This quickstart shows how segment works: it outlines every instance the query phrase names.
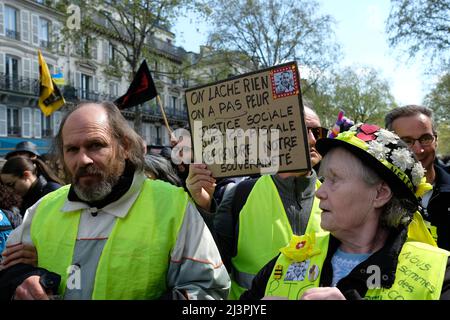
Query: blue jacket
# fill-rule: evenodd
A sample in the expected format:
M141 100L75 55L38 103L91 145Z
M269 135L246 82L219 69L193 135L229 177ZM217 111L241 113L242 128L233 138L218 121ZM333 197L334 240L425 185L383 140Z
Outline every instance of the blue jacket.
M5 249L7 239L9 235L13 229L13 227L8 218L6 214L1 210L0 211L0 255L2 251L3 253L4 247ZM0 256L0 260L1 262L1 258Z

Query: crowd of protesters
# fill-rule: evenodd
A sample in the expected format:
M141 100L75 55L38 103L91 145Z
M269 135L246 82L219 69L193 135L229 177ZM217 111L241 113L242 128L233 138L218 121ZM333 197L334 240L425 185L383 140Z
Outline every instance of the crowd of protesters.
M374 125L345 122L334 137L328 136L312 106L305 101L304 113L311 165L319 171L281 173L254 177L215 179L206 164L174 165L170 147L165 147L154 153L143 147L143 140L128 124L114 103L81 103L66 113L54 142L54 154L46 164L30 141L21 142L7 156L0 175L0 249L3 253L0 268L0 299L175 299L180 300L255 299L391 299L394 295L406 299L450 299L450 273L447 268L450 246L450 165L436 156L439 141L431 110L420 106L407 106L394 109L384 117L386 130ZM377 265L386 276L376 288L369 287L367 267ZM409 259L410 254L427 266L426 273ZM403 270L408 270L421 279L420 283L407 275Z

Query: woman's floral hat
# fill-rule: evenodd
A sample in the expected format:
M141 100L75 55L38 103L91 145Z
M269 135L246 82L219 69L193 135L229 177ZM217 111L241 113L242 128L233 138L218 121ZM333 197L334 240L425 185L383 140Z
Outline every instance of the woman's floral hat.
M414 156L403 141L393 132L383 129L378 126L369 124L360 124L352 126L349 130L337 135L334 139L326 138L317 140L316 147L323 157L331 148L341 146L346 148L363 161L368 166L378 173L380 177L388 183L395 194L400 198L405 198L411 200L417 207L419 198L423 196L427 191L432 189L432 186L426 182L425 171L420 162Z

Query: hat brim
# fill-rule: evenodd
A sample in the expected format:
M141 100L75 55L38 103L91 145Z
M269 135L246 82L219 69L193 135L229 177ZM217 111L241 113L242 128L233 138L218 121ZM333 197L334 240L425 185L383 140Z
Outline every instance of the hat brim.
M16 155L18 153L25 152L31 154L29 155L34 155L38 157L41 156L35 152L28 150L15 150L10 152L5 155L5 159L7 160L12 157Z
M389 185L393 193L400 199L407 199L417 206L418 202L416 197L409 189L394 173L378 160L363 149L341 140L328 138L321 138L316 143L316 148L321 155L324 156L332 149L338 147L342 147L351 152L355 156L361 160L364 165L372 169L383 180Z

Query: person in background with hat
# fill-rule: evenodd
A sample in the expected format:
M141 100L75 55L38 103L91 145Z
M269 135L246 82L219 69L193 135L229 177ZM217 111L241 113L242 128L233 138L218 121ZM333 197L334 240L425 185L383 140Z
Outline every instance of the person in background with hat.
M33 143L29 141L22 141L18 143L17 143L14 150L6 154L5 159L8 160L11 158L19 156L27 157L31 159L34 159L39 158L39 154L37 150L37 146Z
M4 164L1 170L1 181L6 185L14 189L22 198L22 203L20 209L20 214L24 217L25 211L45 195L60 188L64 184L51 170L44 162L39 159L32 159L20 156L13 156Z
M431 233L437 242L438 246L450 251L450 175L444 166L437 161L436 153L438 142L438 138L437 133L433 119L433 114L431 109L422 106L414 105L409 105L402 107L396 108L389 112L385 117L385 125L387 129L395 132L408 146L422 164L426 171L427 182L433 185L433 189L428 191L422 198L421 204L424 218L427 222Z
M281 254L272 260L257 274L250 289L242 295L240 299L293 299L316 300L371 299L382 300L386 299L417 300L450 299L450 285L449 252L426 243L414 241L408 237L408 225L413 223L421 196L431 187L426 181L423 167L396 134L374 125L360 124L340 134L334 139L327 138L318 140L315 146L323 156L320 172L325 180L315 194L320 199L321 217L321 226L325 231L293 237L288 245L280 250Z

